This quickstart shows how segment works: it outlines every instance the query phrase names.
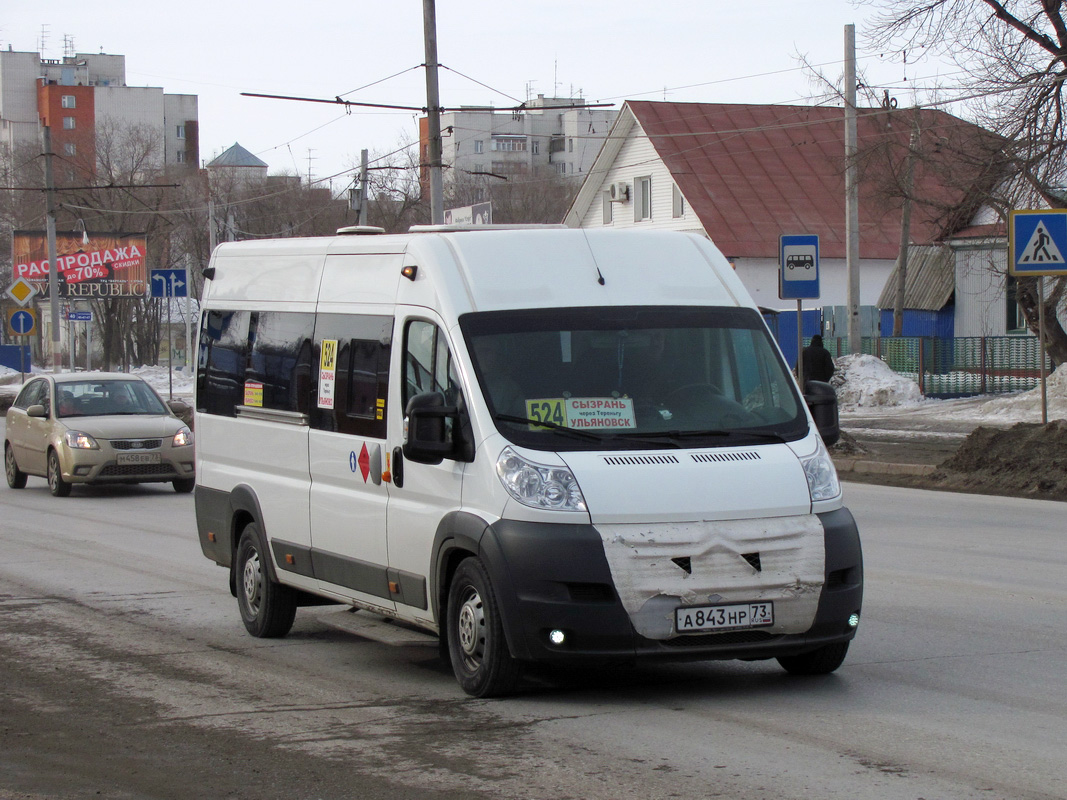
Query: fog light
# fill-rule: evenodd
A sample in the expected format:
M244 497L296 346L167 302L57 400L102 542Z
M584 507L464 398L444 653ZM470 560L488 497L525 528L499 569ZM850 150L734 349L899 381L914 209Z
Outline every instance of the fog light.
M856 628L858 625L860 620L860 616L858 612L850 615L848 623L851 628Z
M565 633L561 630L555 629L549 632L548 636L549 640L553 645L560 646L564 644L566 637Z

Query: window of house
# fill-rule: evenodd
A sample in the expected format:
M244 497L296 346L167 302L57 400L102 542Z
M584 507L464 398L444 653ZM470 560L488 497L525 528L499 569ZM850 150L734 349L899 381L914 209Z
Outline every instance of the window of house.
M480 154L484 152L484 140L474 140L474 150L475 154Z
M185 152L181 150L176 152L176 163L185 163Z
M61 95L61 107L65 109L71 109L76 108L76 100L75 96L71 95Z
M673 218L681 218L685 216L686 209L685 200L677 185L674 185L672 192L672 214Z
M185 125L177 125L176 128L176 139L185 139Z
M533 155L539 155L539 141L534 139L531 143L531 151Z
M67 156L77 156L77 149L75 143L68 142L64 144L64 151Z
M64 116L63 119L63 128L66 130L72 130L76 128L76 118L72 116Z
M651 176L637 177L634 182L634 221L650 220L652 216Z
M1025 322L1020 308L1018 302L1016 277L1009 274L1006 277L1005 292L1006 298L1006 330L1009 332L1020 331L1025 328Z
M574 150L574 141L571 137L567 141L567 146L568 152L573 152Z
M527 149L527 141L525 136L492 136L491 149L498 152L525 152Z

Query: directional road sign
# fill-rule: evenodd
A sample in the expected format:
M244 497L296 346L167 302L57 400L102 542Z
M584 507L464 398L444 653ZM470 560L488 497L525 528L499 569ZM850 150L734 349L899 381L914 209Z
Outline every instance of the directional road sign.
M1067 275L1067 209L1046 209L1042 210L1014 210L1009 213L1009 273L1018 276Z
M9 312L8 323L10 329L13 334L23 336L30 335L34 333L36 326L36 315L32 310L24 309L20 309Z
M186 270L182 269L154 269L150 271L151 281L151 297L185 297L188 293L188 285Z
M780 240L780 288L779 295L781 299L814 299L820 297L819 276L819 243L817 235L781 235Z
M92 311L69 311L66 317L68 321L85 322L91 322L93 318Z

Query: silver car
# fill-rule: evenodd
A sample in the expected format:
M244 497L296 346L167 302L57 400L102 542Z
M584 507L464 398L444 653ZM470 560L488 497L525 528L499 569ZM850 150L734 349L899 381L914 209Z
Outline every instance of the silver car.
M58 498L69 495L73 483L96 484L171 482L176 492L187 493L195 487L193 432L143 379L124 373L73 373L37 376L25 384L7 413L4 449L5 471L9 487L25 488L28 475L46 477L51 493Z

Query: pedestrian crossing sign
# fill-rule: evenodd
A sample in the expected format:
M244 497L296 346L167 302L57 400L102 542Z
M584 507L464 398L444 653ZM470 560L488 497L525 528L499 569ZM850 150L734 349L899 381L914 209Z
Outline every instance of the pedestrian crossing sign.
M1041 210L1012 210L1009 214L1008 236L1009 240L1009 274L1020 276L1067 275L1067 209L1045 209Z

